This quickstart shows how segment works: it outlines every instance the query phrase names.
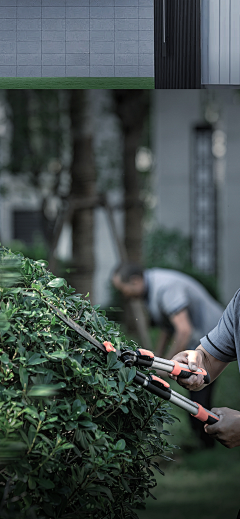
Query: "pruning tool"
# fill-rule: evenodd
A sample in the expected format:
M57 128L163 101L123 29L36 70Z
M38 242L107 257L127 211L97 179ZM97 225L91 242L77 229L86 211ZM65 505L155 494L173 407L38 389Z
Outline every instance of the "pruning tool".
M205 383L210 384L210 376L208 372L203 369L199 368L195 371L191 371L186 364L180 363L176 361L155 357L153 352L140 348L135 351L131 350L119 351L108 341L100 342L83 328L53 305L45 301L47 304L58 316L63 321L80 335L88 341L106 354L112 351L114 351L119 359L128 367L137 366L142 366L148 368L153 368L165 371L178 377L187 378L194 374L203 374ZM171 389L169 383L157 376L152 374L147 376L137 370L134 380L137 384L142 386L151 393L178 406L187 411L193 416L206 424L211 425L219 421L219 417L215 414L206 409L198 403L194 402Z

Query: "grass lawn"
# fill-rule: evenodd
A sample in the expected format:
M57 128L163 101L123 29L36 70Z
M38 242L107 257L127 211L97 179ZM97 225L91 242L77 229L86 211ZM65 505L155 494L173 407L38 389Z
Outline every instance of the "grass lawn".
M164 477L157 472L156 477L158 484L152 493L157 498L156 502L152 498L148 498L146 511L138 511L139 519L236 519L237 513L240 508L240 447L230 450L217 443L215 448L210 450L199 450L189 424L187 413L172 405L172 414L179 417L181 421L176 423L172 426L165 426L174 436L168 438L172 443L180 446L182 450L175 450L173 456L175 462L162 462L162 467L165 473ZM219 378L214 392L214 407L229 407L240 411L240 376L236 362L229 365ZM188 397L188 393L175 383L171 381L171 387Z
M81 78L70 77L66 78L0 78L0 89L154 89L154 78Z

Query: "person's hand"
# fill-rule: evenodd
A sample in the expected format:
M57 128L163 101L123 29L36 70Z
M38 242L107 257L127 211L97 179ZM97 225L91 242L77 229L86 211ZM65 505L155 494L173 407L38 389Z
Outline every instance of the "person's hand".
M187 364L190 370L194 371L198 368L202 368L206 370L206 369L203 363L203 355L201 350L188 350L181 352L174 356L171 360L175 360L181 363ZM203 375L199 374L200 375L192 375L187 379L180 378L173 375L169 375L170 378L177 381L180 385L190 390L199 390L203 387L204 383L204 379Z
M240 446L240 412L229 408L224 407L222 408L213 408L211 411L218 415L220 418L218 422L213 425L205 425L204 428L206 433L210 435L221 443L226 447L231 449L235 447Z

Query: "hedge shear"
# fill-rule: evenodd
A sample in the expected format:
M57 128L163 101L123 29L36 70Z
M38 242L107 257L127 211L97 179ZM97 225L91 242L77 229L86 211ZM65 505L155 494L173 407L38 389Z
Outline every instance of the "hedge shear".
M208 372L199 367L196 371L191 371L187 365L173 360L168 360L154 356L152 351L139 348L135 351L131 350L122 351L118 350L108 341L100 342L83 328L53 305L45 300L46 303L58 316L62 320L70 327L88 341L106 354L112 351L114 351L119 359L128 367L137 366L143 366L147 368L151 368L160 369L181 378L188 378L193 374L203 374L205 383L210 384L210 376ZM219 421L219 416L206 409L198 403L194 402L171 389L169 383L157 376L152 374L147 376L139 371L136 371L136 375L133 380L139 385L143 386L147 390L153 394L178 406L187 411L193 416L206 424L211 425Z

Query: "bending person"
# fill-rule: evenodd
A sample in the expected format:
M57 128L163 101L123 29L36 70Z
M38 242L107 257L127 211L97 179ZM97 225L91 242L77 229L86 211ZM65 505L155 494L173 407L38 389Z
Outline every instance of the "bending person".
M138 297L143 298L153 323L161 329L160 340L155 351L156 356L162 357L166 346L172 337L170 349L167 355L169 359L184 349L195 349L199 342L201 337L210 331L217 323L222 314L223 309L219 303L213 299L203 286L190 276L174 270L158 268L143 270L138 265L130 264L123 264L115 270L112 279L114 286L122 292L127 298ZM194 417L190 417L192 426L204 447L212 447L215 441L204 433L203 424ZM211 408L211 397L213 386L210 385L197 394L197 402L207 408ZM196 401L196 394L190 394L191 398Z

